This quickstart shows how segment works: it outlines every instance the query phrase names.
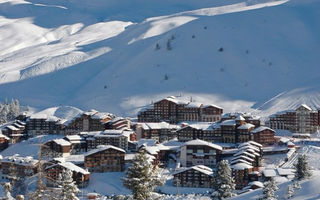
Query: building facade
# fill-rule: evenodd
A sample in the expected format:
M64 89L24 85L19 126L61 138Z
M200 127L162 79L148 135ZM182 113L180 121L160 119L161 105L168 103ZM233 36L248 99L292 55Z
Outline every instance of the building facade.
M200 103L185 101L180 100L172 96L156 102L152 105L152 108L148 108L139 112L138 115L138 122L161 122L163 121L174 124L184 121L203 121L212 122L220 120L223 109L217 106L213 105L204 105Z
M88 152L85 156L84 161L85 159L85 167L91 172L96 172L117 171L123 171L125 167L125 151L122 149L109 145L100 145L102 146L98 146L98 148Z
M320 122L319 118L320 114L320 110L316 111L317 110L313 110L308 106L304 104L303 104L298 107L298 108L294 110L284 111L270 116L268 121L265 123L272 129L281 129L288 130L294 133L312 133L316 132L319 128Z
M197 139L195 140L189 141L184 144L180 149L180 163L182 167L188 167L196 165L204 165L209 167L213 167L220 161L221 157L222 147L202 140Z
M193 187L208 188L212 188L213 186L213 171L211 168L201 165L197 165L191 167L179 169L177 171L173 173L174 179L174 185L178 187Z

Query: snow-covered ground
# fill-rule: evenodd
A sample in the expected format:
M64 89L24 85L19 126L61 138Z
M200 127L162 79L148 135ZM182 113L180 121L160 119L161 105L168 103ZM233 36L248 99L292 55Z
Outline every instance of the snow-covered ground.
M36 136L35 138L31 138L27 140L23 141L19 143L10 145L9 147L1 152L0 151L0 155L5 156L11 156L15 154L18 154L22 156L31 156L37 159L38 157L39 144L41 144L46 143L44 142L54 139L61 138L64 136L60 135L47 135L43 136Z
M214 0L199 1L195 0L149 0L91 0L69 1L57 0L53 2L42 0L1 0L0 5L0 85L1 98L18 98L22 104L42 109L60 105L70 105L85 110L92 108L117 114L134 116L140 107L167 96L181 94L187 98L193 97L197 102L213 103L224 107L226 111L251 111L258 108L264 111L262 115L270 114L283 109L288 109L300 103L307 103L315 107L320 101L319 89L318 54L320 47L319 0L228 0L224 1ZM172 49L166 50L169 42ZM156 51L156 44L161 48Z

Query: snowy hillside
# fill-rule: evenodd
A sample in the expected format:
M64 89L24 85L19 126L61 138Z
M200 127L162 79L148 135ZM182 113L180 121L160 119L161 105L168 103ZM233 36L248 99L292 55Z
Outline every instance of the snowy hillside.
M275 110L286 109L298 103L312 103L315 107L320 100L317 89L304 89L319 87L318 58L320 50L320 2L316 0L228 0L224 1L212 0L199 1L195 0L155 0L151 1L143 0L70 0L66 1L22 0L0 0L0 7L0 88L1 98L19 98L23 104L41 108L63 105L71 105L85 110L92 108L117 114L132 115L142 106L163 97L182 94L186 98L192 97L197 101L212 103L225 107L227 111L245 111L257 108L267 110L271 113ZM305 93L311 96L301 98ZM277 95L271 102L267 100Z

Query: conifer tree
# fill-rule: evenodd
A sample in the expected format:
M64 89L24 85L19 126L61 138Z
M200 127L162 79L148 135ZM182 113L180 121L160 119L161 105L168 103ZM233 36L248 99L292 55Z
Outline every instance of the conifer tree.
M130 167L126 173L126 178L123 178L123 183L126 187L132 191L133 197L136 200L146 200L151 198L152 193L157 186L163 185L164 182L159 176L158 168L153 166L150 162L149 164L148 158L146 155L146 151L145 149L141 149L134 159L133 161L133 165Z
M59 177L57 183L61 189L60 198L58 199L63 200L78 200L80 199L76 196L79 192L79 190L73 180L72 175L72 171L68 169L67 170L63 170L61 174L59 174Z
M231 175L231 170L230 168L227 160L222 160L217 164L216 169L214 180L214 187L215 191L212 194L212 198L215 200L221 200L223 199L232 197L236 195L234 192L235 188L234 180L233 179Z
M265 186L263 190L263 195L258 199L261 200L277 200L277 196L275 195L275 191L279 189L277 186L275 181L274 178L271 178L270 181L266 182L265 185Z
M302 155L298 157L298 160L296 164L295 165L295 170L296 168L295 175L295 179L298 180L302 180L310 177L312 174L309 167L306 155Z
M286 197L286 199L291 199L294 195L295 191L294 193L294 186L290 184L291 185L288 185Z
M4 188L5 196L4 200L14 200L14 199L11 194L11 190L12 188L10 183L0 183L2 184Z

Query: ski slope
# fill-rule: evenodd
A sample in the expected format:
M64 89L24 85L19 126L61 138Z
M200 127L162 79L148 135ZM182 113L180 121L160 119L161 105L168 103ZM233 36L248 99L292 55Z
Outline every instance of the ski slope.
M0 7L0 99L9 98L18 98L22 104L42 109L62 105L70 105L85 110L92 108L121 115L134 116L140 107L170 95L180 95L188 99L192 98L198 102L211 103L224 107L226 111L249 111L265 115L279 110L291 108L301 103L310 103L316 108L320 100L319 89L318 56L320 49L320 12L320 3L316 0L206 0L202 1L190 0L183 1L177 0L125 0L121 1L111 0L58 0L54 1L34 0L0 0Z

